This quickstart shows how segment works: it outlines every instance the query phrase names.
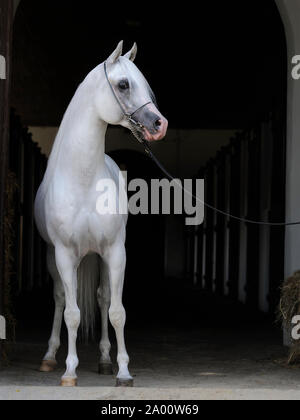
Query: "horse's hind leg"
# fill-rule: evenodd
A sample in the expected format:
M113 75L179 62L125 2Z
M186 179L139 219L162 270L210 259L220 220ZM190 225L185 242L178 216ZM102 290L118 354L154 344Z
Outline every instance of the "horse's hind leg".
M60 278L56 265L55 258L55 252L53 246L48 246L47 255L47 262L48 270L53 280L54 286L54 290L55 310L52 331L50 339L48 345L48 350L43 359L40 369L41 372L49 372L53 371L57 364L56 359L56 354L59 348L60 344L60 336L63 310L64 310L65 301L63 285Z
M124 279L126 260L126 255L124 243L122 241L118 241L107 250L105 257L108 267L111 296L111 303L109 311L109 316L111 323L115 330L117 342L118 350L117 360L119 368L116 385L119 386L127 386L125 387L133 386L133 379L130 374L128 368L129 358L126 349L124 335L124 330L126 315L122 302L122 298Z
M100 285L97 292L97 298L101 314L101 330L100 351L99 374L112 375L113 373L112 365L110 356L110 352L111 346L108 333L108 314L110 303L110 294L109 275L106 264L102 260L101 264L100 281Z

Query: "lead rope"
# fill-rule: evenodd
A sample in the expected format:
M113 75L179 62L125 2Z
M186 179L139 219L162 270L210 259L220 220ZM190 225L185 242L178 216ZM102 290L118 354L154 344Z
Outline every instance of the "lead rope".
M181 183L168 172L153 153L149 146L147 142L142 136L135 126L135 124L132 124L129 120L130 129L135 138L143 145L145 153L151 158L158 167L169 179L177 184L185 193L189 195L200 203L207 208L216 212L219 214L237 221L254 225L277 227L293 226L300 225L300 222L280 222L276 223L268 222L262 222L236 216L221 210L203 201L198 197L193 194L189 191L184 188Z
M136 111L131 114L127 113L118 98L109 80L107 72L106 63L104 63L104 69L105 75L112 92L124 115L128 123L130 131L143 147L145 152L154 162L157 166L170 180L174 182L187 194L191 197L195 199L204 206L209 209L213 211L226 217L230 218L239 222L246 223L254 225L274 227L284 227L300 225L300 221L298 222L280 222L276 223L268 222L262 222L236 216L221 210L207 203L184 188L181 182L180 182L168 172L153 153L148 143L144 138L142 134L143 125L134 120L132 117ZM140 109L147 105L148 103L139 108Z

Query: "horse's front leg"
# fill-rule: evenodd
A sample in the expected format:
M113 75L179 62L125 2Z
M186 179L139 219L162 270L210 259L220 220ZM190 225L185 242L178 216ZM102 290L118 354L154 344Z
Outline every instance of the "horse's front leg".
M63 283L65 294L66 305L64 315L68 333L68 355L66 361L67 369L61 380L61 386L77 386L77 380L76 369L78 365L78 360L76 348L77 333L80 322L80 311L77 304L77 270L80 260L72 249L60 245L55 248L56 265Z
M108 249L104 259L105 259L108 266L111 296L111 303L109 311L109 316L111 323L114 328L116 335L118 350L117 360L119 369L116 386L133 386L133 379L129 372L128 368L129 358L126 349L124 335L124 330L126 315L122 302L122 298L124 279L126 260L126 255L124 243L122 241L118 241Z
M50 372L54 370L57 364L56 359L56 354L58 349L60 345L60 336L62 320L63 312L65 304L64 288L57 269L55 259L55 252L54 247L48 245L47 254L47 264L48 270L53 280L54 286L54 290L55 310L52 331L50 339L48 345L48 349L46 354L43 359L40 369L41 372Z
M108 375L112 375L113 373L112 364L110 356L111 345L110 343L108 331L108 314L110 303L110 292L109 275L106 264L102 260L101 265L100 280L100 284L99 288L97 292L97 298L101 314L101 338L99 347L100 349L100 358L98 370L99 374Z

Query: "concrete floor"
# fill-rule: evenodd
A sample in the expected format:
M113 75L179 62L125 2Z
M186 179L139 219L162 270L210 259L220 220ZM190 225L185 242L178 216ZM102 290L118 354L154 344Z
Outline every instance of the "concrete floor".
M183 328L151 327L140 328L127 331L126 335L128 351L131 359L130 370L135 382L135 387L131 389L114 388L115 380L113 376L98 376L97 371L97 361L98 357L97 344L79 344L78 349L80 364L78 371L78 387L73 389L62 388L58 387L63 370L66 353L65 337L58 355L59 367L54 373L38 373L39 362L44 353L47 336L40 331L23 332L14 348L10 365L0 372L0 399L48 399L52 400L65 399L103 400L126 399L156 400L165 399L173 400L180 399L196 400L211 399L300 399L300 368L286 367L283 362L287 353L281 345L281 335L271 327L258 325L244 329L240 327L227 331L223 328L195 328L188 330ZM112 354L115 361L116 348L113 344Z

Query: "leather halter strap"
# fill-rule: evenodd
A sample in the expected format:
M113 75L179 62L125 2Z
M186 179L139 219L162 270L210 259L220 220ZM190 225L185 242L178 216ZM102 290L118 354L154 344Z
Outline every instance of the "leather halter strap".
M139 127L139 128L143 128L143 125L139 123L133 119L133 115L135 114L146 106L152 103L152 101L150 101L137 108L134 112L130 113L126 112L125 108L119 99L109 79L107 71L107 64L108 63L104 62L104 70L106 78L106 79L115 98L122 112L127 120L131 123Z

